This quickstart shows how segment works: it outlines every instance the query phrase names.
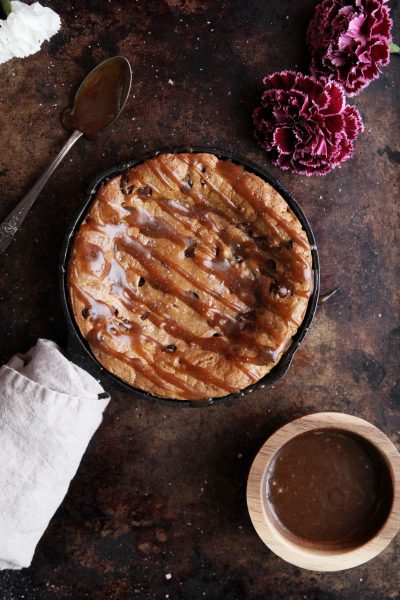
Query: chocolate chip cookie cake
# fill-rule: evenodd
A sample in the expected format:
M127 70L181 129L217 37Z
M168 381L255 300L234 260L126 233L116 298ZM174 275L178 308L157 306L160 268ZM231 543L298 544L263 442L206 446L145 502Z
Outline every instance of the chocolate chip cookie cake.
M210 154L190 153L164 153L139 164L102 185L75 237L68 265L68 283L71 306L79 329L99 362L111 373L133 386L159 397L192 400L229 395L257 382L277 364L303 320L312 290L312 262L310 245L299 221L280 194L266 182L238 165Z

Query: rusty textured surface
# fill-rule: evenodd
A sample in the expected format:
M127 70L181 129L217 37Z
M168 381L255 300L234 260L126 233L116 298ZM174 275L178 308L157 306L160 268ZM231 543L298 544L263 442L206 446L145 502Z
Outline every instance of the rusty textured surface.
M103 423L89 447L68 494L38 546L32 566L21 572L0 572L0 597L4 600L159 599L298 600L396 599L400 595L399 538L373 562L339 575L306 572L284 563L265 548L251 526L245 504L246 474L259 447L272 431L295 417L318 410L339 410L365 417L382 428L400 446L398 351L399 282L396 213L399 190L399 101L400 59L395 56L383 75L354 101L363 114L366 130L357 143L355 158L324 178L305 178L282 172L270 165L253 140L250 115L260 92L262 74L283 68L306 69L305 30L314 1L156 0L69 3L55 0L48 3L61 13L63 30L37 55L0 66L1 136L0 176L1 188L0 217L4 217L58 150L66 136L58 118L85 73L103 58L120 52L130 59L134 73L133 93L123 116L95 142L81 140L48 184L7 254L0 258L0 357L3 362L15 351L27 349L38 336L54 338L65 347L68 335L58 296L57 263L65 228L80 206L87 185L98 172L148 149L174 144L208 144L234 151L269 168L295 195L311 221L319 245L322 268L322 288L342 287L339 293L318 310L314 324L287 377L275 386L229 404L195 410L154 404L112 387L112 400ZM393 1L393 17L399 16L398 1Z

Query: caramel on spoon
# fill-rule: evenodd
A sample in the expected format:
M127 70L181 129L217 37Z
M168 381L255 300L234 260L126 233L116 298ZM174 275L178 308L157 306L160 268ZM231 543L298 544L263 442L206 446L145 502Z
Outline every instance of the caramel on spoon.
M46 183L56 168L78 139L83 135L89 139L95 138L100 132L111 124L118 117L126 102L129 94L132 76L131 68L127 59L121 56L116 56L102 62L91 71L83 81L76 94L73 107L64 112L62 122L67 129L73 130L71 135L51 164L29 191L0 225L0 254L5 252L35 201Z

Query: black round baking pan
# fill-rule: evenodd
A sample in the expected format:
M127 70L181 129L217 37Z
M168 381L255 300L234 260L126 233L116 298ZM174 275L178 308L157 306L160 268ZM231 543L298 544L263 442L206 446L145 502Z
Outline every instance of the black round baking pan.
M95 376L100 377L107 385L107 380L118 384L127 391L134 392L136 396L165 404L196 407L206 406L244 396L254 391L275 383L285 375L291 365L294 355L301 345L310 326L317 307L320 288L320 270L318 252L313 232L307 219L294 197L287 191L283 185L266 171L250 161L245 160L233 153L209 147L195 147L183 146L179 147L168 147L146 153L130 161L111 168L101 174L93 181L88 190L83 204L78 214L69 227L63 244L59 266L61 299L69 330L68 354L70 359L88 370ZM180 152L203 153L211 153L222 159L226 159L241 165L250 172L255 174L268 183L280 193L299 220L306 233L311 247L313 275L313 291L309 301L306 313L303 321L277 365L259 381L238 392L222 397L191 401L161 398L134 387L125 382L102 367L92 352L87 342L80 332L75 320L69 300L67 281L67 267L73 239L92 203L100 186L109 180L138 164L161 153L182 153Z

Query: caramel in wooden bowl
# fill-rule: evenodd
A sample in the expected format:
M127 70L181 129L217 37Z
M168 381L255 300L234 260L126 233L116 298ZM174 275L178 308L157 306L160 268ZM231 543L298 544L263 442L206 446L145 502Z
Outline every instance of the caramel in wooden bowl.
M247 498L249 513L256 531L267 546L277 555L296 566L318 571L338 571L359 565L377 556L390 542L400 528L400 455L390 440L375 426L360 418L345 414L328 412L314 414L300 418L281 428L267 440L254 460L248 479Z

